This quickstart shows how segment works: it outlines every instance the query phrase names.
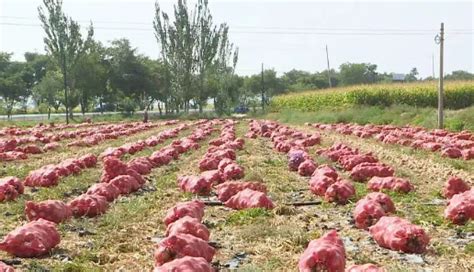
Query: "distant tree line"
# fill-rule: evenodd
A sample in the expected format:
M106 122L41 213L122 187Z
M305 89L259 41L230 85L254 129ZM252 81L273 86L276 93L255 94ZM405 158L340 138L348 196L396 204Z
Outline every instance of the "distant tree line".
M255 109L260 105L261 90L269 97L280 94L311 89L329 88L329 74L332 87L359 84L368 84L393 81L392 74L377 72L377 65L368 63L343 63L338 69L313 73L299 70L291 70L279 76L274 69L263 70L263 75L240 76L235 73L239 50L229 40L229 28L225 23L216 25L213 21L207 0L198 0L194 7L190 9L185 0L178 0L174 8L173 20L156 4L153 24L157 45L160 49L160 56L156 59L139 54L128 39L117 39L105 45L94 39L94 29L91 22L86 35L82 37L79 24L63 13L61 0L43 0L43 6L39 8L39 17L45 32L45 54L25 52L24 61L12 61L10 53L0 51L0 109L3 114L26 113L28 109L43 113L66 112L68 116L79 110L83 113L93 111L118 111L129 113L139 110L157 110L162 114L187 112L191 109L202 111L210 102L218 114L230 114L234 107L242 104ZM446 80L474 80L474 74L464 71L455 71L445 76ZM407 82L421 80L414 67L402 80Z

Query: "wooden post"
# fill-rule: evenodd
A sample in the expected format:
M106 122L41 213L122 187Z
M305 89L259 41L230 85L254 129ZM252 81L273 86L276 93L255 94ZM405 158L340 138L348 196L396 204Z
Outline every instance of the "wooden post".
M328 73L327 71L328 74L329 88L333 87L332 86L330 71L329 57L328 54L328 47L326 44L326 48L327 62L327 69Z
M264 79L264 66L262 62L261 71L261 98L262 112L264 111L265 105L265 96Z
M439 39L440 47L440 61L439 63L440 67L439 72L438 105L438 128L440 129L444 128L444 96L443 83L444 77L443 66L444 60L443 62L444 48L444 23L441 23L440 35Z

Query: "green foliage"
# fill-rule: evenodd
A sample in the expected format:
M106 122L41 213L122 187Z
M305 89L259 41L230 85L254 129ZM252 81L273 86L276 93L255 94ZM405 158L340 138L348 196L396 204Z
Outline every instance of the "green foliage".
M79 95L74 96L69 101L68 94L68 88L74 91L75 87L75 82L74 77L67 77L73 71L79 60L90 46L92 41L93 31L92 22L88 30L87 38L84 40L80 31L80 25L71 18L66 16L62 8L62 0L43 0L44 7L38 7L39 17L46 35L44 39L47 52L52 56L58 66L61 67L61 72L63 76L64 88L64 103L66 110L66 123L69 123L69 108L73 109L77 104L79 100Z
M27 87L28 83L28 78L27 80L29 74L26 70L26 64L19 62L11 62L10 60L11 54L5 53L0 53L0 96L2 99L2 103L1 105L4 109L9 118L11 114L15 105L22 101L26 101L30 93Z
M137 107L137 106L136 102L132 99L128 97L126 97L120 101L118 105L118 110L125 116L131 116L136 111Z
M468 254L470 255L474 255L474 242L469 242L471 243L466 244L465 249L464 251Z
M246 209L238 211L233 212L227 217L226 222L227 224L236 225L240 225L249 224L253 222L258 218L271 216L271 214L267 209L261 208L249 208L251 209Z
M376 71L377 65L372 64L368 63L345 63L340 66L340 79L343 85L365 84L374 83L378 81L378 74Z
M405 76L405 81L410 82L416 81L418 80L417 77L418 73L417 68L412 68L410 72L410 73Z
M335 123L344 122L353 122L361 124L383 124L404 125L408 124L432 128L437 128L436 112L436 108L424 108L401 105L393 105L389 107L371 106L351 106L334 108L330 107L319 109L308 114L308 112L286 109L279 112L275 112L265 115L265 118L276 119L283 122L302 124L309 122ZM459 110L446 110L446 127L451 130L459 130L461 126L451 125L454 124L463 124L461 129L474 130L474 106Z
M474 80L474 74L467 72L468 71L456 70L458 71L453 71L452 73L445 76L445 79L448 80Z
M350 105L387 106L399 104L420 107L437 107L437 88L434 83L426 82L427 83L405 84L358 85L344 88L330 89L322 91L315 91L285 95L276 97L272 100L271 107L271 111L279 111L285 109L289 109L305 111L315 111L327 107L344 107ZM445 86L445 107L449 109L459 109L468 107L474 104L474 81L466 81L464 82L447 82Z
M191 106L191 101L196 104L201 113L209 97L214 99L220 112L224 113L228 111L230 103L227 97L233 86L226 83L232 79L238 54L229 41L228 33L229 27L225 24L215 26L206 0L199 0L193 10L188 7L186 1L179 0L174 9L174 21L170 22L168 14L162 11L157 2L155 6L155 18L153 24L157 41L161 48L161 57L167 74L167 78L170 94L169 99L164 103L175 108L177 113L182 106L187 113Z

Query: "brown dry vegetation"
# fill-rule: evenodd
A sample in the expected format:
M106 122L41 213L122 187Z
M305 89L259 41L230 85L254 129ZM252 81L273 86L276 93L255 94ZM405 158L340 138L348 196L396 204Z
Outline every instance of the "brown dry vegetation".
M449 174L456 174L469 180L474 180L474 161L466 162L441 158L435 154L386 145L374 141L322 131L324 148L339 140L364 151L371 151L382 161L397 169L397 175L409 178L416 187L416 191L407 195L391 194L398 209L398 215L424 227L432 237L428 253L418 258L384 249L377 246L366 232L355 228L351 222L351 215L355 201L367 192L364 184L356 183L357 198L347 205L341 206L325 203L303 207L293 207L284 203L299 201L319 200L308 189L306 178L288 170L286 156L273 150L268 138L247 139L243 150L238 152L237 160L245 169L245 180L257 180L266 183L270 195L277 206L273 211L254 209L243 211L234 211L221 206L206 207L204 223L210 228L212 244L219 248L213 263L223 271L228 271L226 263L240 256L238 271L296 271L297 260L309 241L334 228L339 231L345 242L348 264L371 262L384 266L389 271L413 271L424 269L435 271L467 271L474 266L474 223L459 227L446 223L442 217L443 205L431 205L433 200L441 198L437 193ZM200 149L182 155L179 160L167 166L155 169L147 178L149 182L145 188L134 194L118 199L104 215L94 219L74 219L60 226L62 242L48 257L40 259L25 259L17 266L24 270L83 271L150 271L153 265L153 244L166 232L162 221L167 209L179 201L189 200L196 197L181 192L177 186L176 177L182 174L198 173L198 162L208 147L206 142L219 134L215 133L201 144ZM66 199L79 194L100 177L100 166L83 172L79 175L62 179L58 187L41 189L34 193L29 192L13 202L0 204L0 236L25 222L23 211L24 200ZM19 168L18 173L22 177L30 170L47 163L58 162L64 158L92 152L97 154L109 146L115 146L156 134L167 126L113 141L106 141L95 147L63 149L40 158L33 158L21 163L5 163L7 171L1 174L14 174L11 169ZM242 121L237 127L237 136L243 137L248 128L248 122ZM319 163L328 162L314 153L319 146L310 150ZM11 256L1 253L0 259L12 260ZM151 153L150 149L134 155L141 156ZM154 151L167 144L170 140L153 148ZM298 127L309 132L316 131L308 127ZM179 137L187 135L190 130L181 133Z

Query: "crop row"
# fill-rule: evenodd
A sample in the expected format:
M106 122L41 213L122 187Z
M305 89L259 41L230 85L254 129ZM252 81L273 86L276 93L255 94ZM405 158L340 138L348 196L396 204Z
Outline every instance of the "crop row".
M99 182L90 187L87 192L75 198L66 204L60 200L49 200L36 203L28 201L25 207L25 212L30 222L9 233L0 244L0 249L8 252L19 257L36 257L46 254L60 243L60 237L55 224L63 222L71 217L95 217L105 213L111 202L121 195L125 196L140 189L146 181L143 177L150 173L152 168L168 164L172 160L177 159L179 155L192 149L197 145L197 141L203 140L208 134L203 132L213 125L207 121L199 121L194 123L198 126L191 135L175 141L170 145L164 147L149 156L136 158L125 164L112 154L104 157L102 175ZM177 137L180 131L188 129L191 125L182 125L158 134L158 143L165 139Z
M129 123L105 125L99 125L92 128L68 131L64 130L54 134L44 134L40 131L33 129L29 132L33 133L27 137L20 137L14 136L0 140L0 161L26 160L29 154L40 154L60 147L60 141L67 139L77 139L66 144L68 147L75 146L89 146L97 145L105 140L116 139L120 137L127 136L151 129L161 125L171 125L176 123L176 121L168 121L161 123ZM44 145L32 144L36 142L45 144Z
M389 125L374 125L370 124L366 125L348 124L324 124L317 123L313 124L307 124L318 129L337 132L346 135L354 135L361 138L368 138L372 137L386 144L397 144L410 147L414 149L422 149L434 152L440 152L443 157L456 158L461 158L465 160L469 160L474 159L474 134L468 131L454 132L438 129L432 131L428 131L422 128L408 126L400 127Z
M425 230L405 219L393 215L395 211L395 205L389 196L381 191L391 190L400 193L406 193L415 189L408 180L394 176L394 171L391 167L379 162L371 153L364 154L346 145L337 143L326 149L320 149L317 153L338 164L343 170L348 172L352 180L359 182L367 182L368 189L375 192L368 194L357 202L352 214L356 229L369 230L370 236L382 247L397 251L409 253L422 253L426 252L430 237ZM269 137L273 142L275 150L288 154L288 167L290 171L296 171L302 176L310 176L309 187L312 192L328 201L344 205L355 198L355 189L351 182L341 177L334 168L328 165L317 166L307 151L309 147L315 144L319 144L320 138L317 134L306 134L274 122L263 122L259 123L254 121L254 134ZM346 259L344 245L338 233L332 229L321 238L311 241L299 261L298 267L300 271L313 271L318 268L327 271L344 271ZM442 195L449 199L444 214L445 218L455 224L464 224L468 221L474 219L474 191L467 182L452 176L446 183L442 191ZM384 269L369 263L351 266L347 271L385 271Z
M432 81L427 83L406 84L362 85L317 91L310 91L279 96L272 99L271 106L272 111L290 110L313 111L326 107L341 107L355 105L388 106L396 104L401 104L419 107L437 107L438 99L437 84ZM445 107L452 109L460 109L474 105L474 81L466 81L464 82L448 82L445 86Z

